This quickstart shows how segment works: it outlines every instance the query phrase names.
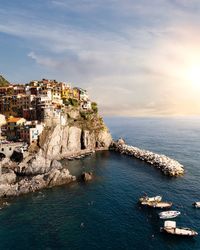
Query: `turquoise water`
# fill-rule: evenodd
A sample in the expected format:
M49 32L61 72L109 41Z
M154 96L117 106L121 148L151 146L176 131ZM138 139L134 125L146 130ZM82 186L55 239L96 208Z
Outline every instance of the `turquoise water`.
M9 207L0 210L0 249L143 249L200 249L200 235L193 239L179 238L160 233L159 229L163 222L158 219L157 211L140 207L137 203L139 197L145 192L151 195L163 195L163 199L174 202L173 208L182 212L181 216L176 219L178 225L191 227L200 232L200 209L194 209L191 205L195 200L200 200L200 118L105 118L114 138L123 136L129 144L167 155L174 158L184 165L186 170L185 176L180 178L169 178L161 174L158 170L139 160L112 152L100 152L87 158L70 162L69 168L73 174L78 175L81 171L89 170L93 172L95 177L93 181L87 184L79 183L74 183L70 185L42 191L42 192L28 195L14 199ZM67 166L66 162L62 163Z

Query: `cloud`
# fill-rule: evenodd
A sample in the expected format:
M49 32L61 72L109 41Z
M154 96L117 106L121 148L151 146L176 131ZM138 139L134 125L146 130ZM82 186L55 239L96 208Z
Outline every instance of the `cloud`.
M27 9L22 11L23 14L18 14L17 8L12 18L8 12L2 9L0 17L0 32L26 41L26 55L45 72L51 71L54 78L67 79L88 89L92 97L100 103L101 110L104 114L145 115L171 114L179 112L192 112L186 107L195 105L194 112L198 113L199 104L198 99L198 92L189 94L191 88L185 81L183 71L200 56L199 38L198 31L198 22L193 21L199 18L191 13L191 6L187 12L188 1L171 0L139 1L127 0L123 1L115 0L106 1L102 0L97 1L85 0L71 1L56 0L48 1L47 10L43 10L37 13ZM198 5L197 1L190 0L192 8ZM48 14L51 9L55 8L54 17ZM80 24L79 19L84 22Z
M62 0L54 0L50 2L56 7L63 8L68 9L68 10L76 12L88 12L93 11L97 8L101 6L102 6L102 2L97 0L96 1L86 0L78 1L70 0L66 1Z
M52 58L40 56L36 55L34 52L30 52L28 55L28 57L29 57L34 60L35 60L36 63L43 66L50 68L52 68L59 69L63 67L63 63Z

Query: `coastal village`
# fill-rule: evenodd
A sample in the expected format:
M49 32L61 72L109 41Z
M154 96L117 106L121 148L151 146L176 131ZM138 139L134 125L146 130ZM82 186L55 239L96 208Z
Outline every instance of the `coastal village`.
M11 84L7 82L6 84L0 86L0 112L1 116L0 141L0 154L8 157L12 155L14 149L19 148L22 150L26 150L30 144L37 141L45 126L59 123L65 125L63 113L72 107L76 107L81 112L97 111L97 107L96 103L92 103L89 98L87 91L81 88L71 86L71 84L54 80L43 79L38 81L34 80L26 84Z
M116 141L113 140L111 135L98 115L97 103L90 101L87 91L81 88L73 87L69 84L52 80L43 79L39 81L32 81L27 84L12 84L8 83L0 85L0 194L0 198L7 198L38 191L42 189L66 184L78 180L86 182L93 180L93 172L83 172L80 177L72 175L59 160L64 159L71 160L83 158L98 150L112 150L141 160L161 170L165 175L172 176L180 176L184 174L184 167L179 162L164 155L157 154L147 150L143 150L126 144L122 138ZM199 235L195 230L188 228L180 228L176 226L176 222L167 220L164 225L160 230L169 234L182 235L190 237ZM162 201L162 196L149 197L146 195L139 199L140 205L152 208L171 208L173 202L168 202ZM179 211L170 211L159 212L160 219L168 219L175 218L182 213ZM194 207L200 207L199 202L195 202ZM2 207L9 205L3 200ZM87 120L87 114L91 114L91 118ZM35 144L36 150L31 150L33 149ZM89 126L85 125L89 122Z
M96 103L91 101L86 90L77 87L73 87L67 83L44 79L37 81L32 81L26 84L11 84L0 75L0 126L1 130L0 139L0 197L6 198L20 195L40 190L44 188L50 188L54 186L63 185L75 181L80 178L84 181L92 179L92 173L83 172L79 178L70 173L66 166L62 164L62 159L66 160L77 159L88 156L98 150L108 150L112 142L112 138L110 133L98 112L98 108Z

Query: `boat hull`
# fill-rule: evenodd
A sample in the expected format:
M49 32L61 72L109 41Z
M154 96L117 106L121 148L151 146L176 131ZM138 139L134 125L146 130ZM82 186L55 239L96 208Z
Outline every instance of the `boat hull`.
M172 204L171 202L141 202L141 206L142 205L154 208L169 208L173 205Z
M184 236L187 237L193 237L198 235L199 234L195 231L191 229L183 228L170 228L172 229L161 228L161 231L168 234L173 235L181 236L184 237Z
M195 208L200 208L200 202L194 202L193 205Z
M159 218L162 219L171 219L175 218L180 215L180 212L178 211L165 211L167 212L163 212L159 213Z

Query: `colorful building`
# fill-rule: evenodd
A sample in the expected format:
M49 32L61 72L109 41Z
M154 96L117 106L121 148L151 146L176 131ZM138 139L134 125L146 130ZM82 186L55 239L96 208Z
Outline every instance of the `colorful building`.
M7 137L10 140L15 140L20 139L19 129L22 125L23 126L26 121L24 118L18 117L9 117L7 121L6 129Z
M37 121L34 121L30 122L26 122L23 126L19 128L20 139L23 141L28 143L29 144L30 144L37 141L39 136L42 132L44 128L44 124L38 124Z

